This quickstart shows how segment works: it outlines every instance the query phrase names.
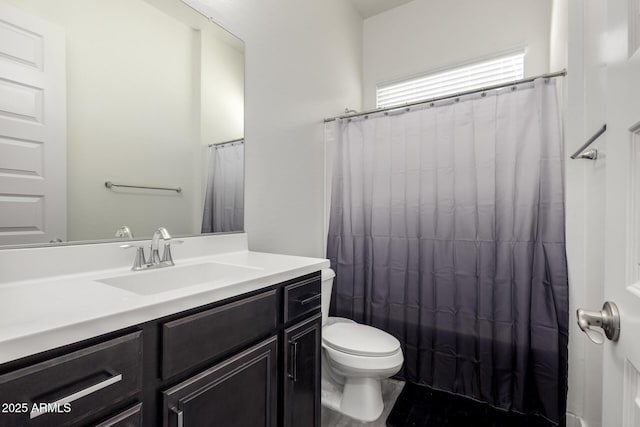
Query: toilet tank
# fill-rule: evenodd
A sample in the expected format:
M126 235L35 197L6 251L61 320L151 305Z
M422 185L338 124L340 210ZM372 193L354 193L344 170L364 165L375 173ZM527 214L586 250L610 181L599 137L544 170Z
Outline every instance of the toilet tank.
M322 320L322 325L326 324L328 316L330 303L331 299L331 295L335 274L332 269L323 269L321 272L321 276L322 286L321 290L322 294L321 302Z

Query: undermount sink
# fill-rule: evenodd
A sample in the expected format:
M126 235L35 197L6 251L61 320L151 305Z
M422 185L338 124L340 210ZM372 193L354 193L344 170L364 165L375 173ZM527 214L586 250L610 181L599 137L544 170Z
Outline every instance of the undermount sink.
M96 280L104 284L142 295L150 295L170 291L195 285L207 283L213 287L224 286L236 281L249 278L257 271L262 269L256 267L240 266L211 262L197 264L168 267L137 272L131 274Z

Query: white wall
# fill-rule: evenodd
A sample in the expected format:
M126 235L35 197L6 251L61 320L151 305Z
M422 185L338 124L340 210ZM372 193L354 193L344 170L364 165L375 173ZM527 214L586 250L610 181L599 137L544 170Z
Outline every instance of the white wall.
M215 0L200 0L218 22L243 39L246 47L245 148L246 163L245 222L251 250L323 257L323 118L340 113L345 107L360 108L362 19L347 0L306 1L282 0L247 0L240 2L223 2Z
M235 48L231 45L220 41L216 34L211 32L202 34L201 45L201 83L202 87L201 110L201 141L205 145L224 142L244 137L244 52Z
M567 68L568 74L563 82L562 97L564 108L564 120L566 171L566 211L567 223L566 232L570 287L569 387L568 411L582 418L585 425L591 427L609 427L602 424L602 348L590 342L577 326L573 314L577 308L599 309L603 301L604 265L604 208L606 155L593 162L586 160L569 160L569 156L589 138L605 122L604 100L605 72L601 39L603 35L606 16L606 4L598 0L554 0L550 52L550 65L555 68ZM602 151L604 137L593 145Z
M415 0L404 5L365 20L364 26L363 75L363 97L365 109L375 108L375 91L378 84L471 61L513 49L526 47L525 76L541 74L549 71L549 39L551 0L449 0L445 1L427 0Z

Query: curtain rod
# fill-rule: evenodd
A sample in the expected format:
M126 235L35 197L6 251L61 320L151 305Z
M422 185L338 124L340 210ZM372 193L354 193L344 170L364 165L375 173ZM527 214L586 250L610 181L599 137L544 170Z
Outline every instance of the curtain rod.
M421 101L412 102L384 108L375 109L353 114L345 114L330 118L324 119L324 123L332 122L338 119L353 118L383 112L411 107L459 97L501 88L532 82L537 79L542 78L546 79L566 76L568 72L564 69L557 72L539 75L505 83L489 86L448 95L436 97Z
M221 145L230 144L244 141L244 138L238 138L240 139L236 139L224 142L216 143L209 144L208 147L216 146Z

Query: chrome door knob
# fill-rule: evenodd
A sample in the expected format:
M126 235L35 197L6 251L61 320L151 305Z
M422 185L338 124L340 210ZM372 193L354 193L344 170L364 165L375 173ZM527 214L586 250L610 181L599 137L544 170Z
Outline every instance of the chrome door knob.
M581 309L577 309L577 322L581 330L586 333L590 340L599 345L604 343L604 337L614 342L619 339L620 331L620 320L619 311L615 303L608 301L604 303L602 310L598 311L593 311ZM592 329L594 327L602 329L604 335L599 331Z

